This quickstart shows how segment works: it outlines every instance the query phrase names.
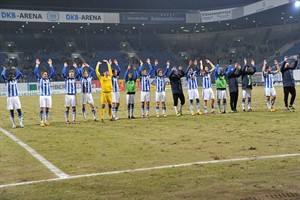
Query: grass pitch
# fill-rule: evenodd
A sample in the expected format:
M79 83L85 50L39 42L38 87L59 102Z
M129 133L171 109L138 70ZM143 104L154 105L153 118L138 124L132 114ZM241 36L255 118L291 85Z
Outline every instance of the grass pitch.
M64 120L64 95L53 95L53 108L51 112L51 127L39 127L39 119L38 96L29 96L21 97L22 108L24 113L24 129L11 129L11 125L6 107L6 98L0 98L1 116L0 126L19 138L61 170L71 176L76 175L185 163L246 157L296 153L300 153L299 114L300 102L298 96L295 103L296 112L288 112L284 110L282 88L277 88L278 97L275 106L278 110L273 113L267 111L262 87L254 87L253 92L253 108L255 112L244 112L233 113L205 116L190 116L188 102L184 108L184 116L176 117L173 109L171 91L167 90L167 118L155 118L155 92L151 94L152 101L150 109L151 117L147 119L140 119L139 91L136 96L135 115L137 119L128 121L125 100L125 93L121 94L121 105L119 113L120 120L113 122L107 120L103 123L93 121L91 115L87 115L89 119L85 124L81 115L81 106L77 107L77 124L65 125ZM291 193L297 195L300 190L300 172L299 167L300 157L276 158L264 160L245 161L204 165L196 166L100 176L34 184L24 186L8 187L0 189L0 199L184 199L240 199L254 197L264 197L271 194ZM0 185L53 178L57 177L11 139L0 133ZM99 94L93 94L98 114L100 105ZM230 111L228 102L227 110Z

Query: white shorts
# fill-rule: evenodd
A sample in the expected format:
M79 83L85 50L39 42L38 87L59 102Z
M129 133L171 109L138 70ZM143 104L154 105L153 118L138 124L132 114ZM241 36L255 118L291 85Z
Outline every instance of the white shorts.
M242 92L242 97L243 99L247 98L251 98L252 91L251 93L251 91L253 90L249 89L243 89Z
M227 94L226 90L216 90L216 95L217 99L227 99Z
M50 96L40 96L39 100L39 104L40 108L52 108L52 97Z
M135 94L127 94L126 96L126 100L127 104L134 104L135 102Z
M112 103L120 103L120 93L118 92L112 92Z
M76 95L66 95L65 98L65 107L73 107L77 106Z
M82 93L81 96L81 104L94 104L93 98L91 93Z
M202 93L203 99L204 100L214 99L215 98L214 95L212 88L205 88L207 89L203 89Z
M8 110L21 109L21 104L18 96L14 96L12 97L7 97L7 108Z
M192 89L188 90L188 96L189 100L198 99L199 99L199 93L198 89Z
M165 102L166 100L166 96L165 92L156 92L156 102Z
M141 91L141 100L140 98L141 102L150 102L150 91Z
M264 92L265 94L265 96L276 96L276 92L275 88L265 88Z

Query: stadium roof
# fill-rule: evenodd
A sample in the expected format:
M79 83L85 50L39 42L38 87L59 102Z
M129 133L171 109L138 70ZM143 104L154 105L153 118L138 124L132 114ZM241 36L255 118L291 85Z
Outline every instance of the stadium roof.
M208 10L242 6L246 5L260 1L261 0L84 0L86 1L78 0L54 0L50 1L32 0L1 0L0 5L1 8L23 9L54 10L63 10L86 11L129 11L146 10L150 11L165 10L176 10L180 11L185 10Z

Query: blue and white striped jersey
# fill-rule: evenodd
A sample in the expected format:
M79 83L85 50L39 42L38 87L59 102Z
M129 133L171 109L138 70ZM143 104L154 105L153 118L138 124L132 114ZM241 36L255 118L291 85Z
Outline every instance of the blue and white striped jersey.
M6 71L4 68L1 74L3 78L6 83L5 84L7 88L7 96L10 97L18 96L19 95L18 86L17 88L17 83L19 79L22 75L22 73L17 69L15 69L15 70L17 74L17 76L11 80L8 80L6 76Z
M143 66L141 66L139 67L140 83L141 91L150 91L150 79L153 69L151 64L148 64L149 71L147 75L143 75L142 72L142 70Z
M157 92L161 92L165 91L165 80L163 76L156 76L155 79L156 86L156 90Z
M88 66L89 71L89 75L87 77L83 77L83 73L84 67L81 67L79 71L80 72L79 76L80 76L81 89L82 93L92 93L92 80L94 76L95 71L94 70L92 67Z
M197 89L198 88L197 77L197 71L195 71L191 74L187 74L187 85L189 90L193 89Z
M51 91L50 80L49 78L41 78L39 81L40 95L43 96L49 96L51 95Z
M200 76L202 77L202 81L203 89L207 89L212 87L212 85L211 76L212 72L207 72L205 73L201 73Z
M46 78L41 78L38 71L39 66L36 66L35 70L34 71L36 77L39 83L40 93L41 96L50 96L51 94L51 89L50 80L53 78L54 74L54 70L53 66L50 66L50 76Z
M81 77L80 79L82 91L82 93L92 93L92 79L94 78L90 77Z
M268 72L264 74L264 82L265 88L272 88L274 87L273 82L274 84L274 77L276 73L274 72Z
M117 92L121 91L119 89L118 80L121 70L120 66L118 65L117 65L115 70L117 70L117 76L112 76L112 82L113 92Z
M144 75L140 77L140 83L141 91L150 91L150 76L148 75Z
M77 79L73 78L67 77L69 78L66 78L65 82L66 94L73 95L77 93L76 86L76 80Z
M63 67L62 74L65 79L65 82L66 94L73 95L75 95L77 93L76 84L76 79L80 77L80 70L76 68L75 71L76 74L75 74L74 78L68 77L67 78L66 71L66 67Z
M118 76L115 77L114 75L112 78L112 80L113 92L119 92L120 90L119 89L118 80Z

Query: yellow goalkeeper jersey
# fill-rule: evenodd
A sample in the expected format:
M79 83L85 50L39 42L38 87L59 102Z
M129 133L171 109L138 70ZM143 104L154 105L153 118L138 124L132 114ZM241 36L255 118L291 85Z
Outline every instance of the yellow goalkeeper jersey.
M101 74L99 71L99 66L98 63L95 70L96 72L96 74L100 82L102 88L102 92L107 93L113 92L112 91L112 69L109 63L107 63L108 69L108 71L109 75L107 77L102 75Z

